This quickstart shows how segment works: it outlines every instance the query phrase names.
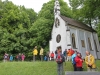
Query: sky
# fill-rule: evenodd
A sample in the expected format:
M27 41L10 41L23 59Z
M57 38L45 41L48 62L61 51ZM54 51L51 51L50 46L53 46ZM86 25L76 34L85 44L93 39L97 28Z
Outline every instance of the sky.
M38 13L41 9L43 4L49 2L51 0L9 0L7 1L11 1L16 5L23 5L27 8L31 8L35 10L34 11ZM63 1L68 3L68 0L65 0ZM4 1L6 0L1 0Z

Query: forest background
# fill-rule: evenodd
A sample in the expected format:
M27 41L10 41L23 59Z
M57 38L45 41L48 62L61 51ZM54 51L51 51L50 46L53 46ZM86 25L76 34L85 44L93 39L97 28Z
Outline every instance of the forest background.
M32 60L32 52L34 48L34 46L38 46L38 52L39 52L41 45L44 49L44 53L45 55L48 50L49 52L49 41L51 38L51 32L53 27L54 19L54 1L56 0L51 0L48 2L43 4L42 8L41 9L37 14L34 10L35 9L27 8L23 7L25 6L20 6L14 5L11 1L5 0L7 1L2 1L0 0L0 60L4 59L3 58L4 53L6 52L9 54L13 54L14 56L18 54L19 53L24 53L26 56L26 60ZM99 40L100 42L100 0L69 0L69 2L70 8L67 3L62 0L59 0L61 8L61 15L69 17L84 23L96 30L98 34Z

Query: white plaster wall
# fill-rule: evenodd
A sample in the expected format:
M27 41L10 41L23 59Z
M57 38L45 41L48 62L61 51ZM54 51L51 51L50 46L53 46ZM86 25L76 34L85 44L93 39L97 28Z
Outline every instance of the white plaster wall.
M66 34L67 37L66 40L67 38L66 42L67 40L67 49L71 49L72 48L71 39L71 35L70 31L66 31L67 36Z
M86 50L89 51L90 51L90 52L96 59L96 54L94 46L94 42L92 34L92 32L86 31L84 29L84 33L85 37L84 36L85 40L85 51L84 49L83 54L84 58L86 56L85 52ZM90 39L92 50L90 50L88 40L89 37ZM83 51L83 48L82 49Z
M66 38L67 38L66 34L67 36L66 32L66 28L65 23L62 18L57 15L56 15L55 19L57 17L60 21L60 27L59 25L56 29L55 25L56 24L54 24L52 32L52 45L51 49L53 50L49 50L55 52L55 51L59 45L60 46L62 47L62 53L66 48L67 50L67 41ZM56 38L59 33L61 36L61 41L58 43L56 42Z
M86 50L90 51L91 54L95 56L95 58L97 58L97 56L96 56L95 45L94 45L94 40L93 40L94 38L93 38L92 32L91 32L81 29L75 27L70 26L70 31L71 31L71 34L74 33L76 35L76 38L75 39L76 39L75 41L76 41L76 47L77 49L76 50L82 53L83 59L87 55L85 53ZM88 37L90 38L90 41L91 41L92 50L90 50L90 48L89 48L89 44L88 44ZM82 47L81 40L84 40L84 43L85 43L85 47ZM98 57L100 58L100 52L97 53L99 55ZM98 43L98 49L100 49L99 47L100 47ZM97 37L95 37L97 41L98 41ZM98 42L99 43L99 42ZM74 49L75 50L75 49Z
M84 37L85 35L84 39L85 37L85 44L86 52L88 50L89 51L88 43L86 42L88 42L87 35L87 31L84 31Z
M90 51L88 40L89 37L91 41L91 33L86 31L86 38L87 42L86 40L87 46L87 50Z
M79 44L81 48L82 56L83 57L87 56L86 55L85 53L86 49L86 44L85 45L85 47L82 47L81 39L82 40L84 40L84 44L85 42L85 31L81 30L79 30L79 38L80 36Z
M97 55L98 59L100 59L100 46L98 38L97 33L93 33L94 39L96 41L97 49L98 50Z
M81 48L80 44L79 40L80 42L79 31L77 28L76 32L76 36L77 42L76 40L77 44L77 51L80 52Z
M87 42L88 52L89 50L91 54L95 56L96 59L96 55L94 46L94 42L93 38L92 33L87 31L86 33L87 37L86 40L87 38ZM90 39L92 50L90 50L88 42L88 38L90 38Z

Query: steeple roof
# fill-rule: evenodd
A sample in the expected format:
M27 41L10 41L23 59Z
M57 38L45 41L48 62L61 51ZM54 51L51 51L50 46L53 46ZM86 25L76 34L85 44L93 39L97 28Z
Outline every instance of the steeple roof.
M55 0L54 12L55 14L56 16L56 14L60 15L60 5L58 0Z

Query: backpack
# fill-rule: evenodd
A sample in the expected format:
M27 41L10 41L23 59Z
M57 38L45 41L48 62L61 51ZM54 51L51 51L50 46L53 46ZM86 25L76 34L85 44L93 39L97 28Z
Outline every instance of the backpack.
M65 60L64 61L64 56L60 54L58 54L56 58L56 62L59 64L63 63Z
M77 57L74 57L73 60L73 64L76 64L75 58Z

